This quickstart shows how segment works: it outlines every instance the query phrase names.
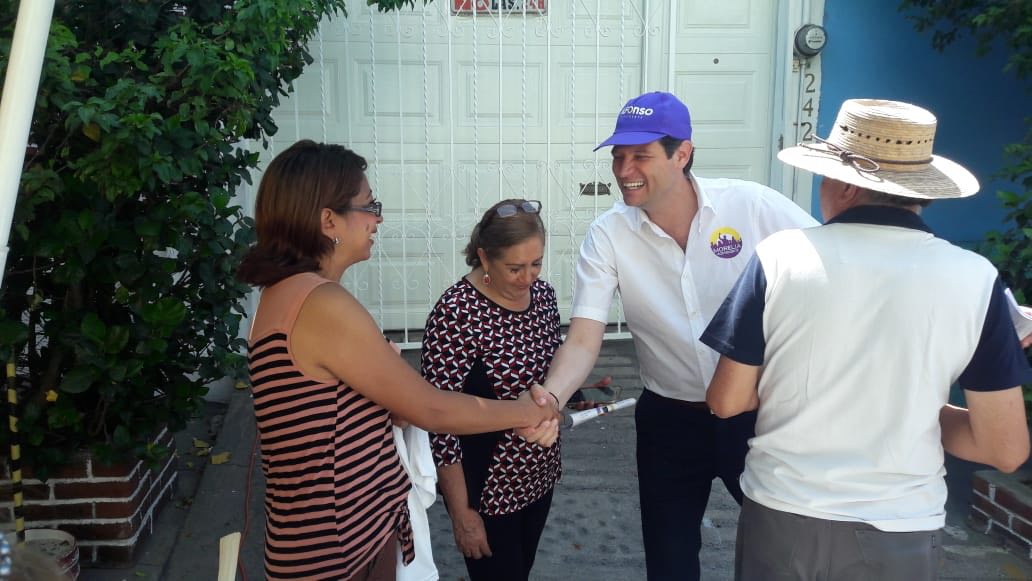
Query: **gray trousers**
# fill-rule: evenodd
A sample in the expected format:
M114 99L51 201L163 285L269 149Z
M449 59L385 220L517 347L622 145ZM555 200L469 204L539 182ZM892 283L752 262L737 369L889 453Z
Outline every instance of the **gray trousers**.
M735 579L739 581L855 581L867 580L890 581L937 580L942 551L942 530L910 532L884 532L864 523L825 520L769 509L745 497L738 525L735 562Z

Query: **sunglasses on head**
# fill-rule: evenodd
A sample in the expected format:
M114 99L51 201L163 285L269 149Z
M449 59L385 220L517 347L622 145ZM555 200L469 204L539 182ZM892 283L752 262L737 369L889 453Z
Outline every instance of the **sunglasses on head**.
M496 214L502 218L506 218L514 216L521 210L525 213L532 214L540 213L541 202L536 200L528 200L518 204L508 203L500 205L495 209Z

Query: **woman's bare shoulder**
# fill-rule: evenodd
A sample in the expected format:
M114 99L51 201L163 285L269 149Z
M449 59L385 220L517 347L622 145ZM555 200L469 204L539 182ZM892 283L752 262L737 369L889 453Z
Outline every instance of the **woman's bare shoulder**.
M324 284L313 289L303 306L303 315L305 320L319 327L329 325L340 329L346 327L356 327L355 323L364 322L371 317L368 312L348 290L337 284Z

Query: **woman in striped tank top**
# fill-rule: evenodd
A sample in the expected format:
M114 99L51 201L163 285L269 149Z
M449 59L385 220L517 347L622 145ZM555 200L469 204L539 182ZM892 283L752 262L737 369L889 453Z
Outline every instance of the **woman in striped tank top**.
M413 557L406 499L410 484L400 463L391 431L391 416L435 432L466 434L540 425L557 431L558 419L551 397L541 390L516 401L493 401L435 389L393 351L369 313L339 282L347 268L370 257L374 236L381 221L381 203L375 200L365 175L366 161L346 147L303 140L286 149L267 166L258 191L255 213L257 242L240 265L238 278L262 289L249 340L249 362L266 488L266 529L265 566L267 579L394 579L398 547L406 563Z

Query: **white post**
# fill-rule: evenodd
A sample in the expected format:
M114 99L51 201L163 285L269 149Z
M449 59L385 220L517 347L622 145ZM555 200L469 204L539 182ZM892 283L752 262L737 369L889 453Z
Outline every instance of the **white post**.
M9 248L8 243L31 123L54 6L54 0L23 0L20 4L0 105L0 283L2 283Z

